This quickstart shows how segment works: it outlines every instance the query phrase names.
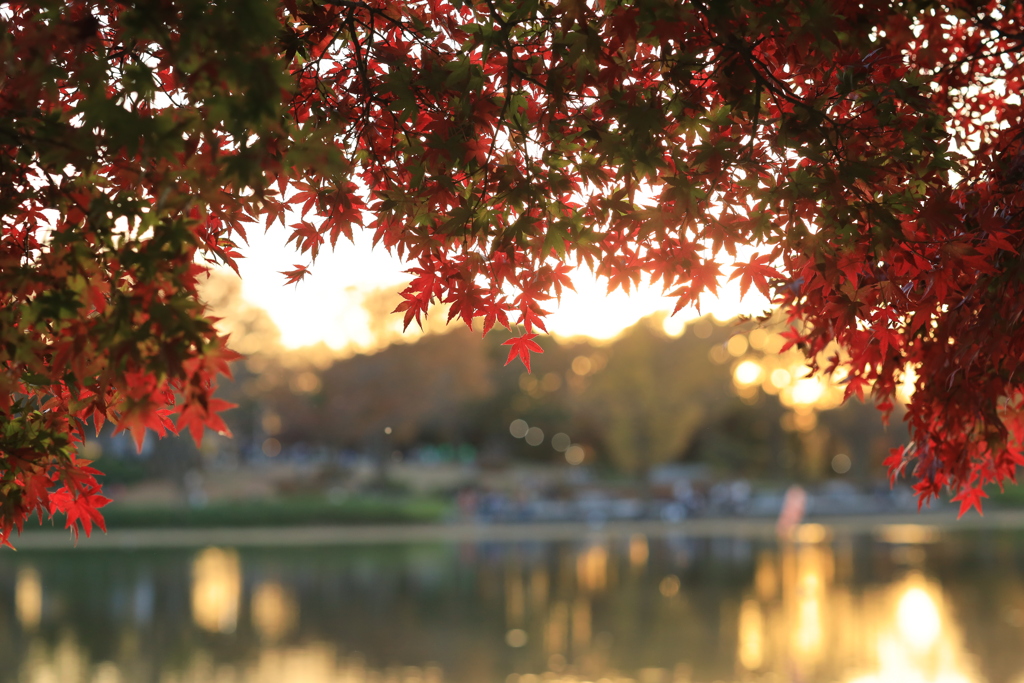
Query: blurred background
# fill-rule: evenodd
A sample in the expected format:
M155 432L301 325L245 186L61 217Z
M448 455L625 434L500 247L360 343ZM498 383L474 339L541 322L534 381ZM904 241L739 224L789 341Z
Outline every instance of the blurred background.
M808 512L847 514L917 508L905 487L890 488L882 460L907 439L898 407L887 428L874 406L842 401L842 385L809 374L799 350L782 353L784 321L721 321L708 314L667 331L665 313L656 313L627 326L610 339L543 337L530 374L518 361L505 365L507 331L494 331L485 337L463 326L445 327L443 309L430 318L423 332L404 337L392 312L399 299L393 288L367 291L361 298L366 322L361 351L317 345L290 349L282 344L280 330L267 312L243 299L237 278L219 273L209 283L205 294L235 346L247 358L233 365L233 380L223 381L219 395L239 406L226 414L233 438L208 434L199 448L187 437L147 440L140 454L126 434L112 436L110 429L85 445L86 457L97 459L114 503L106 509L112 525L223 521L230 506L232 523L269 524L300 521L375 521L422 518L521 521L655 519L674 521L704 515L778 516L785 488L797 482L810 493Z
M670 319L659 296L607 294L581 279L579 298L565 302L528 374L518 361L505 366L507 333L445 326L441 308L418 330L404 333L392 311L399 301L381 266L336 264L335 274L364 282L297 289L282 300L263 279L214 273L202 293L243 359L219 393L238 406L224 415L234 437L146 439L141 451L108 428L83 447L104 473L108 530L73 544L58 521L25 531L15 552L0 553L0 683L818 683L1024 683L1024 514L1017 489L993 497L982 516L956 521L955 507L941 501L921 512L905 481L891 486L881 460L907 439L899 404L886 427L874 406L842 399L842 379L809 376L799 351L782 352L785 319L741 319L738 292ZM909 373L900 398L910 397L914 376Z

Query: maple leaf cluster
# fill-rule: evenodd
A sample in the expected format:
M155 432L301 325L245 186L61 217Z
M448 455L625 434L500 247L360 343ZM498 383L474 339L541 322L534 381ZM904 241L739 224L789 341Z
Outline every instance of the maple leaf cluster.
M791 342L805 350L813 366L843 378L849 396L872 395L886 410L911 367L919 378L907 412L914 443L890 457L891 472L912 474L922 503L948 489L966 506L978 505L983 485L1011 480L1022 457L1021 209L1024 205L1021 104L1024 9L1019 3L959 0L894 4L885 0L615 0L548 2L537 0L217 0L33 0L0 7L0 365L0 543L33 512L64 510L73 529L100 523L94 471L74 457L86 429L110 421L140 442L146 432L225 430L214 385L233 357L195 290L209 263L234 265L247 229L282 229L307 261L284 273L287 283L301 280L321 249L361 229L412 264L399 312L410 325L440 302L468 326L518 328L509 356L528 365L546 316L579 264L628 290L648 275L686 306L716 286L740 247L754 245L757 254L733 267L742 289L757 289L789 312Z

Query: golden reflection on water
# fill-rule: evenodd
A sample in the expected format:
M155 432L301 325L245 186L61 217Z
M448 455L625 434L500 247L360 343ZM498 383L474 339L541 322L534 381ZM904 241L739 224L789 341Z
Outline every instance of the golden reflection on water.
M608 549L602 545L593 545L577 556L576 563L577 584L581 591L596 592L604 591L608 583Z
M795 530L793 541L757 555L752 583L735 612L736 683L751 681L778 683L807 683L813 681L836 681L842 683L984 683L964 645L962 635L938 583L918 571L909 571L893 583L854 590L842 579L852 571L852 549L842 543L832 546L830 529L821 525L803 525ZM578 597L574 602L555 600L547 607L544 633L548 671L510 675L506 683L689 683L691 666L680 661L673 670L654 667L638 670L635 677L593 674L592 632L592 596L597 588L612 592L620 587L609 581L608 554L603 546L590 546L575 557ZM886 538L898 542L932 543L937 539L932 531L908 525L884 530ZM655 584L663 597L688 599L679 577L671 573ZM925 551L919 547L893 547L893 557L922 559ZM635 536L625 550L631 566L635 566Z
M934 527L916 524L888 524L879 526L875 533L876 537L885 542L895 544L909 544L918 545L934 543L939 540L939 531Z
M833 576L833 566L831 548L817 545L800 545L791 553L783 554L783 574L784 578L783 599L784 616L791 626L786 630L791 636L790 647L793 668L807 679L821 661L826 633L825 613Z
M367 667L363 658L358 654L340 656L331 645L324 643L313 643L307 646L280 648L270 647L262 649L253 661L239 665L216 663L207 655L194 657L182 672L162 676L161 683L443 683L442 671L436 666L417 667L409 666L378 670Z
M41 619L43 602L43 594L41 581L38 571L30 566L25 566L17 572L15 587L15 610L18 621L23 629L30 631L38 627Z
M536 611L541 611L547 604L549 597L551 579L547 569L541 567L537 567L532 571L530 579L530 592L532 608Z
M745 599L741 606L738 623L738 650L737 655L740 665L749 670L755 670L760 669L764 660L765 639L764 619L759 602L754 599Z
M836 556L831 544L786 544L778 554L765 550L757 560L752 593L742 601L737 621L737 663L748 672L741 680L802 681L837 680L847 683L983 683L964 647L962 635L937 583L915 570L894 583L870 589L857 597L836 581Z
M299 610L297 600L289 589L274 580L258 584L253 593L251 603L251 611L253 626L263 640L271 642L279 640L290 633L296 626L298 622Z
M981 680L971 659L965 651L960 630L952 620L939 585L917 572L912 572L896 585L891 586L876 598L883 617L875 631L877 664L873 671L849 679L849 683L974 683Z
M192 563L192 587L191 596L192 614L196 625L210 632L231 633L236 629L241 593L241 567L237 552L233 550L210 547L199 552Z
M514 629L522 626L526 612L526 599L523 575L520 569L517 567L506 574L505 585L505 603L506 621L509 628Z
M545 650L549 655L560 654L567 649L569 624L569 611L567 602L559 600L553 603L549 609L545 632Z
M292 647L263 647L252 661L241 663L220 663L209 653L202 650L192 653L178 670L161 672L159 683L444 683L444 674L438 666L400 666L376 669L367 666L363 657L359 653L341 654L331 644L316 642L307 645ZM139 670L137 663L104 661L91 665L87 651L66 633L54 646L48 646L42 638L36 637L30 643L18 680L22 683L129 683L137 679L133 674Z
M575 651L579 651L583 650L589 646L592 634L591 607L591 603L587 597L582 596L575 599L573 604L572 615L572 638Z
M533 566L514 555L492 571L495 607L505 613L494 633L495 647L540 655L541 669L528 670L529 658L516 660L521 668L504 679L510 683L986 683L968 650L951 604L939 583L912 565L888 583L852 586L852 546L842 540L832 544L828 528L807 525L797 529L793 540L759 552L752 559L753 575L742 590L719 598L720 627L693 623L697 630L713 629L734 667L728 676L703 677L697 659L621 672L615 668L611 644L631 629L643 637L689 638L684 622L707 617L690 611L707 588L679 565L653 572L647 538L634 536L620 547L604 542L561 554L558 565ZM295 589L282 580L262 580L245 587L241 560L234 550L210 547L198 552L191 562L191 615L197 627L212 634L234 634L250 626L262 645L243 661L223 661L201 647L189 651L172 670L161 672L159 683L442 683L445 674L435 665L370 668L362 657L320 640L294 643L302 615ZM30 639L16 679L21 683L125 683L136 679L141 655L130 648L107 661L93 662L69 631L51 643L40 637L44 588L39 572L26 564L16 573L14 603L17 620ZM609 620L606 609L614 597L631 591L648 596L644 610L621 611ZM936 540L929 534L907 526L884 531L896 541L926 543ZM926 551L920 545L889 548L891 556L922 558ZM480 596L491 585L481 579Z
M65 635L52 647L48 647L42 638L35 637L29 642L27 654L23 662L19 679L24 683L96 683L97 674L110 678L108 662L103 662L95 667L90 667L87 656L78 646L70 635Z
M630 537L628 549L629 560L632 567L636 569L646 566L649 556L649 545L646 536L642 534L634 534Z

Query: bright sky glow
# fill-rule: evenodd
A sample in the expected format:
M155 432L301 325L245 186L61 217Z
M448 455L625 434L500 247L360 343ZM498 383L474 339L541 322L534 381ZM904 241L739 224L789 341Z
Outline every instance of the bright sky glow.
M267 234L254 225L249 234L249 244L240 249L246 257L239 262L243 297L251 303L265 309L281 331L283 346L293 349L323 343L337 351L371 351L375 344L369 314L363 304L367 295L383 288L398 292L410 278L403 271L407 268L397 256L389 254L382 247L372 248L369 232L357 233L355 244L342 240L335 251L328 249L321 252L309 275L297 285L286 286L281 271L292 270L295 264L307 264L309 259L286 243L288 230L273 227ZM573 277L577 292L566 291L560 302L547 302L549 331L562 338L582 336L600 340L611 339L643 318L660 312L671 313L676 301L663 295L660 286L643 285L627 294L620 289L609 294L605 283L584 270ZM750 293L741 301L738 280L721 284L719 297L705 296L701 298L701 313L712 313L718 320L726 320L740 314L757 315L771 308L765 298ZM666 332L674 336L682 333L686 322L700 317L695 309L685 309L664 321ZM400 327L400 317L395 315L395 324ZM419 334L410 328L409 337Z
M288 231L277 226L266 233L255 227L248 234L249 244L240 248L245 257L239 261L243 298L266 311L281 330L283 346L294 349L322 342L334 350L365 349L373 345L369 316L363 305L366 294L384 287L399 290L408 279L401 261L381 248L371 249L371 235L356 233L356 244L339 242L337 251L322 251L310 274L297 285L285 285L281 272L294 269L295 264L309 264L308 256L297 253L293 246L286 244Z

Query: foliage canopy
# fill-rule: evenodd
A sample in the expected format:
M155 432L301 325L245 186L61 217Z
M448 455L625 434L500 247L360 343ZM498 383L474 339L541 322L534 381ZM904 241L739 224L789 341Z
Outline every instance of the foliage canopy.
M247 228L281 226L311 261L324 246L361 229L414 264L400 309L409 325L441 301L466 324L521 326L510 353L527 362L550 301L570 284L571 266L582 263L625 289L650 275L685 306L716 287L723 263L742 253L732 276L774 298L793 322L789 340L806 351L812 365L842 376L849 395L873 394L886 410L908 366L919 376L908 414L914 445L893 454L890 471L911 473L922 502L949 487L965 508L977 504L983 485L1014 477L1024 435L1020 366L1024 351L1020 210L1024 206L1021 101L1024 5L964 0L483 0L216 0L35 0L0 4L0 364L0 543L32 513L66 511L71 528L102 524L96 472L75 457L89 420L133 433L224 429L214 385L233 357L195 293L206 262L233 264ZM300 264L285 277L297 282L308 268Z

